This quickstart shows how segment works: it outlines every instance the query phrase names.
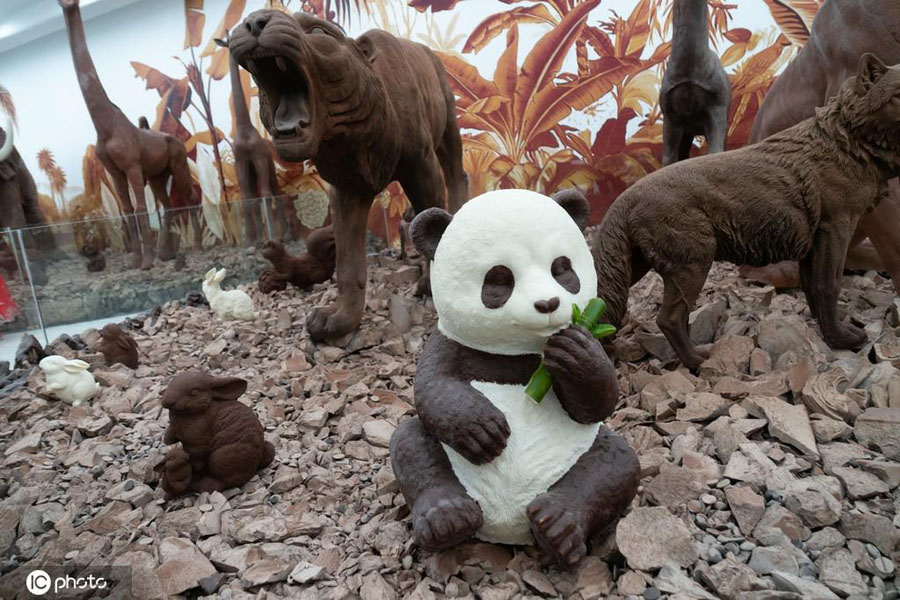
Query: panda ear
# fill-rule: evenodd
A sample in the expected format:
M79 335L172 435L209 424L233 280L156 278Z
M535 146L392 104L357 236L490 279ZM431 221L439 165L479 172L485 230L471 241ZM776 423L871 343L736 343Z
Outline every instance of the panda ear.
M445 231L452 219L452 214L440 208L429 208L416 216L410 225L409 234L416 249L420 252L429 260L433 260L438 245Z
M567 212L583 232L588 226L590 221L590 205L583 193L577 189L574 188L560 191L553 195L553 199Z

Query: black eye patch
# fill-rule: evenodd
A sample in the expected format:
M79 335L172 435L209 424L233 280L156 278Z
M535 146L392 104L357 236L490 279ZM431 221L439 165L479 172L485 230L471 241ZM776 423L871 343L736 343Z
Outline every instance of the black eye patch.
M515 284L515 280L512 271L504 265L498 265L491 268L485 275L482 287L481 298L483 304L486 308L495 309L502 307L509 299L513 291Z
M580 281L577 275L572 268L571 260L565 256L560 256L554 260L551 266L551 273L555 280L567 291L573 294L577 294L580 290Z

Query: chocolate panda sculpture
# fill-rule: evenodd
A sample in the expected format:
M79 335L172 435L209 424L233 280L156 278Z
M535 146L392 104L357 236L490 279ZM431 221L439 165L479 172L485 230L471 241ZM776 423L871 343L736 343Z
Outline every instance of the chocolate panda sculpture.
M431 261L431 285L438 322L423 351L415 380L415 398L418 416L402 423L391 440L391 458L395 474L412 513L413 535L421 547L434 551L448 548L473 536L493 543L535 544L562 567L570 568L582 560L590 536L610 523L628 506L637 489L640 469L637 457L622 438L601 424L617 404L617 374L599 342L583 328L571 326L572 304L584 307L597 291L594 263L582 232L589 222L589 204L579 192L563 192L554 199L529 191L507 190L487 193L466 203L454 217L439 208L430 208L416 217L409 228L416 248ZM525 395L525 386L541 361L541 356L555 383L539 405Z

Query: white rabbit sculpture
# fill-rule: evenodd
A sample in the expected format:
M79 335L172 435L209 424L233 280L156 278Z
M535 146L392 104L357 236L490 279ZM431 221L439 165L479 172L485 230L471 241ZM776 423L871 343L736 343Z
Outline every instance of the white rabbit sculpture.
M253 301L249 295L241 290L222 291L219 284L225 279L226 273L225 268L218 271L214 268L206 273L202 286L202 290L212 309L222 319L255 320L259 314L254 309Z
M89 400L99 392L100 386L88 370L90 364L81 360L72 360L56 355L52 355L40 360L39 367L45 374L48 389L53 397L72 405L77 406Z

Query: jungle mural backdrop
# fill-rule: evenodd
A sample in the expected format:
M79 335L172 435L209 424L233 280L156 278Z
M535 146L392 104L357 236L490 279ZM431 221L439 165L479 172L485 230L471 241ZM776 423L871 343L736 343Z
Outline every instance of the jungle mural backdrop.
M203 0L184 0L184 44L167 52L178 60L154 65L131 61L132 70L159 99L155 115L148 115L151 127L174 135L186 144L195 185L202 191L206 244L236 240L240 234L239 190L230 147L234 129L233 104L230 123L212 109L211 96L230 97L227 50L213 42L253 10L265 7L293 12L304 10L337 23L354 36L374 26L425 44L438 52L457 97L457 109L464 140L464 162L473 196L495 188L520 187L548 193L575 185L588 193L596 223L616 196L638 179L660 167L662 128L657 96L664 65L670 51L672 0L230 0L220 14L207 14ZM709 35L732 81L733 97L729 119L728 148L745 145L758 107L778 73L804 43L821 0L710 0ZM119 213L111 182L95 155L93 145L86 146L81 173L67 173L55 162L52 145L39 151L35 178L44 192L41 202L50 221L80 220ZM298 218L308 227L319 226L327 218L327 187L310 164L283 164L275 158L282 192L297 196L292 202ZM408 203L396 182L378 199L370 216L370 229L393 245L398 242L398 222ZM252 118L262 134L255 88L245 71L242 79ZM0 88L0 102L14 115L14 99ZM115 228L104 234L116 238Z

